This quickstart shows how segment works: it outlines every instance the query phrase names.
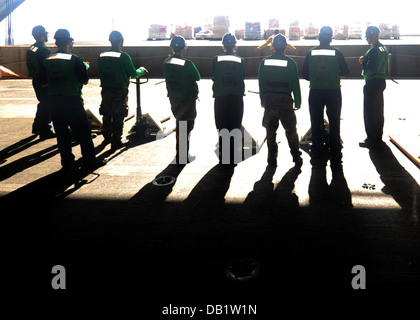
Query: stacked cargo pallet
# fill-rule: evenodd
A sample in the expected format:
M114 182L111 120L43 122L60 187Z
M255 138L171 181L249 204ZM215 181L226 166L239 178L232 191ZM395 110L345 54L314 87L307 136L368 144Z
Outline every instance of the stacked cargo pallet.
M260 40L261 38L261 26L260 22L246 22L245 25L244 39L247 40Z
M264 31L264 39L267 39L272 36L275 35L275 31L278 30L280 34L286 36L286 29L282 28L280 28L280 24L279 19L274 18L270 18L269 20L268 29Z
M307 39L314 39L318 38L319 32L319 28L315 26L311 23L309 23L308 27L305 28L304 38Z
M229 25L230 27L229 21L229 17L227 16L216 16L214 17L213 30L213 39L222 39L223 35L229 32Z
M190 26L180 27L182 26L177 26L176 28L175 26L175 30L174 34L177 35L184 37L186 39L192 39L193 37L192 27Z
M168 33L167 26L162 25L158 24L152 24L149 29L149 35L147 40L163 40L168 39Z
M349 27L346 25L339 25L341 26L336 26L334 32L334 39L341 40L347 40L349 37Z
M244 39L244 29L239 29L241 30L235 30L235 35L238 40L240 39Z
M296 22L291 23L289 29L289 40L300 40L301 36L301 31L299 26L299 22L298 21L294 21Z
M348 30L348 38L351 39L362 39L363 35L362 27L361 27L360 23L357 23L349 25Z

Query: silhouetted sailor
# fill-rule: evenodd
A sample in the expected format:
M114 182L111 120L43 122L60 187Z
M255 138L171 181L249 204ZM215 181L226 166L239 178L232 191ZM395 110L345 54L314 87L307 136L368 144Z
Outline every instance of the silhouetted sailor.
M340 119L342 103L341 87L340 76L344 76L349 74L349 70L342 52L337 48L330 46L333 34L331 27L325 26L320 29L319 37L320 45L308 51L304 61L301 72L305 79L310 81L309 108L311 119L312 147L311 148L311 162L313 166L318 166L324 169L329 157L331 168L333 172L340 172L342 168L342 147L340 135ZM324 145L324 111L325 107L329 122L328 145Z
M382 144L382 140L384 123L384 98L383 93L386 87L386 80L388 68L388 51L386 47L379 42L380 29L374 26L369 26L366 31L366 40L371 47L364 55L359 58L359 62L363 67L363 75L365 80L364 93L364 119L365 127L367 138L358 144L362 147L372 147L376 145Z
M245 94L245 85L244 81L245 75L245 64L243 59L236 54L236 37L229 33L223 35L222 43L225 52L213 58L213 88L215 121L216 127L219 131L219 163L226 164L234 164L242 161L242 135L241 131L244 108L243 97ZM237 136L235 140L235 134L231 135L233 129ZM229 148L224 144L229 143Z
M185 39L181 36L174 36L170 42L170 46L174 53L164 61L163 67L167 90L172 112L176 120L176 160L178 164L185 164L195 159L194 156L189 155L189 136L194 127L194 123L196 116L196 101L199 92L197 83L201 78L200 74L194 63L190 60L184 58L186 46ZM180 134L181 128L181 122L184 130L183 134ZM186 137L186 141L182 140Z
M46 86L42 86L39 78L40 72L43 67L43 60L50 55L50 51L45 45L48 41L48 33L43 26L39 25L32 28L32 35L36 41L28 50L26 54L26 61L29 77L32 77L32 82L35 93L38 100L37 110L32 129L32 133L40 135L40 139L46 139L54 137L51 127L51 123L50 108L48 98L48 90Z
M101 53L98 59L98 66L102 89L101 93L102 101L99 111L103 118L102 132L105 143L111 142L111 148L115 150L123 147L126 143L121 141L123 131L124 119L128 114L128 88L130 84L130 78L137 78L144 74L147 70L143 67L135 69L130 55L122 51L124 40L122 34L118 31L112 31L108 37L112 47L107 51Z
M59 29L55 34L56 45L58 50L44 61L45 70L45 74L41 76L42 81L48 83L48 92L51 105L52 117L54 127L57 137L58 148L61 156L61 163L64 169L68 169L73 166L75 157L72 152L70 127L72 132L75 136L80 144L83 157L83 165L88 170L93 169L105 164L105 160L100 160L95 157L95 151L91 136L91 128L84 107L84 103L82 97L82 90L83 84L87 84L88 80L87 67L78 56L69 52L73 47L73 41L68 30L64 29Z
M293 161L297 167L301 167L302 163L301 153L299 149L299 141L296 126L297 122L293 106L293 102L295 105L295 110L299 109L301 105L301 95L297 65L293 59L284 54L287 44L286 38L282 34L278 34L273 40L273 45L275 49L275 53L263 59L260 64L258 73L261 105L264 109L263 125L266 129L267 135L268 156L267 161L270 166L277 166L278 146L276 140L276 135L280 120L285 130Z

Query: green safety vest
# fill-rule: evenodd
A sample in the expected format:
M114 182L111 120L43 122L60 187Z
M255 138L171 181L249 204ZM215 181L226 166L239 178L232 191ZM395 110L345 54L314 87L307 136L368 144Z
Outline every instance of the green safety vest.
M213 61L213 92L214 96L224 96L229 95L240 96L244 96L245 90L245 86L244 79L245 75L243 58L231 53L216 56Z
M292 91L295 101L296 108L301 106L301 95L299 81L299 76L296 63L292 58L280 53L275 53L270 56L263 59L260 64L258 74L260 93L261 102L263 102L265 97L270 96L291 96Z
M26 56L26 61L28 72L28 76L33 78L36 79L38 78L41 67L41 62L39 58L39 53L46 50L45 55L46 57L50 52L50 50L46 47L44 43L38 41L32 45L27 51Z
M132 61L130 55L117 49L109 49L111 50L101 53L98 59L98 65L99 75L101 82L101 87L124 88L128 88L130 83L130 78L137 78L140 74L137 73Z
M333 47L330 46L326 47L317 47L310 50L308 54L309 64L309 73L310 89L327 89L331 90L336 89L340 89L340 75L338 55L338 50Z
M176 54L164 60L163 68L166 84L168 95L168 97L175 98L198 98L198 87L197 83L201 78L200 74L193 62L191 60L185 59L180 56Z
M387 75L388 67L388 52L387 48L377 41L364 55L365 60L363 64L363 70L362 74L367 82L368 81L374 79L386 79ZM373 65L367 65L369 60L369 56L377 52L377 62Z
M48 86L48 91L49 95L81 96L83 84L78 81L75 71L76 63L76 59L80 59L76 55L68 52L58 52L51 55L44 60L44 64L46 71Z

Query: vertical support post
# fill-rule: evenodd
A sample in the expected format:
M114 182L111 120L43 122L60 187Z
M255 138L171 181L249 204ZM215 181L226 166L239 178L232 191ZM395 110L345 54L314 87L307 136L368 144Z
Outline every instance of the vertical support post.
M140 79L138 78L136 78L136 96L137 100L136 117L136 121L138 124L141 120L142 116L141 104L140 87Z
M14 43L13 35L12 22L13 0L7 0L6 3L6 11L8 12L7 21L7 28L6 45L13 45Z

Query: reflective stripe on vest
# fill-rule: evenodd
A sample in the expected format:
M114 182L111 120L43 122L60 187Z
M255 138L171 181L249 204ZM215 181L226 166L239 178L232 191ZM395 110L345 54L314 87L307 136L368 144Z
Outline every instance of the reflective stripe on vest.
M283 67L287 67L288 63L288 61L287 60L271 59L267 59L264 61L264 65L267 66Z
M231 55L222 55L217 57L217 62L230 61L228 62L242 63L242 62L241 58Z
M172 58L166 62L169 64L172 64L182 66L184 66L186 62L185 60L177 58Z
M104 52L100 54L100 57L107 57L116 58L120 58L121 54L122 53L118 52L108 51L109 52Z
M312 50L311 53L312 56L334 56L336 55L336 51L335 50L325 49L320 49L318 50Z
M54 54L46 58L48 60L52 60L56 59L63 60L71 60L72 56L71 54L61 53L57 53L55 54Z
M35 46L31 46L29 50L35 53L39 48Z

